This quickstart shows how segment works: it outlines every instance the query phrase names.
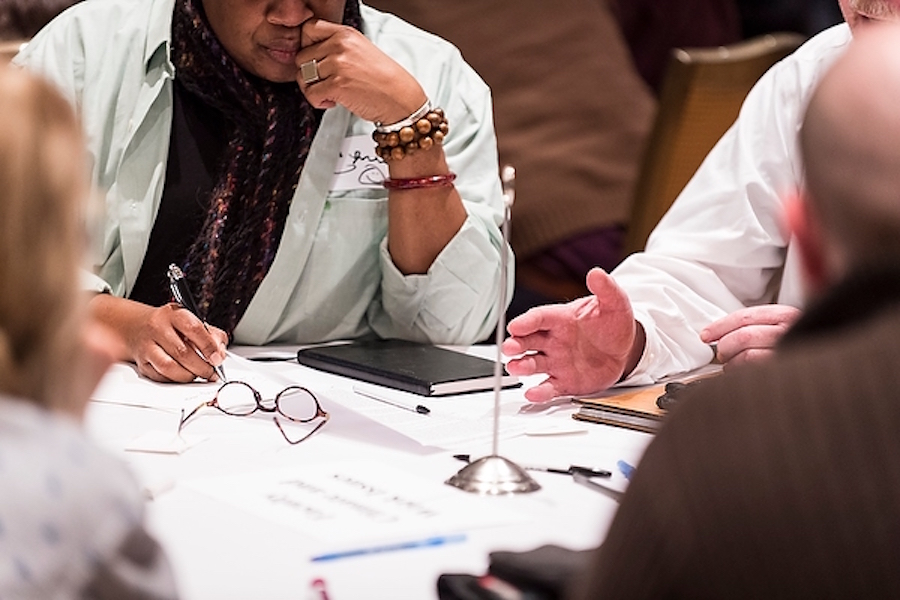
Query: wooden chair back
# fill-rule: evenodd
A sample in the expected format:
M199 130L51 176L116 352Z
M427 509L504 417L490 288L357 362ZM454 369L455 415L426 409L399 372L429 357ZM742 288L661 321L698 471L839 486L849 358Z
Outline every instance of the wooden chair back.
M794 51L806 39L799 34L779 33L765 35L731 45L711 48L673 49L661 92L658 112L644 154L634 198L624 255L643 250L650 233L692 176L710 150L735 120L746 95L762 74L776 62Z

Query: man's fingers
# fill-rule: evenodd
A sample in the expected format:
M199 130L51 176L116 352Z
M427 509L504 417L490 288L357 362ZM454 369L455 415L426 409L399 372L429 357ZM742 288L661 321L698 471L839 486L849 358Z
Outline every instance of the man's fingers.
M544 314L549 307L544 306L532 308L511 320L507 325L507 330L511 336L522 338L542 329L546 329L542 325L544 321Z
M579 303L575 310L599 310L605 313L622 315L621 323L632 323L633 315L629 298L622 288L617 284L614 278L600 268L595 267L587 274L586 283L593 296L586 297L572 302Z
M525 398L531 402L538 403L547 402L559 396L553 383L549 377L547 380L531 388L525 392Z
M595 267L590 270L586 277L586 284L590 292L596 296L604 296L611 291L618 288L613 279L602 269Z
M542 333L554 330L558 330L566 324L577 311L591 301L593 297L582 297L564 304L553 304L535 307L518 316L510 321L507 326L507 331L513 336L522 338L537 333Z
M707 343L718 341L726 335L743 326L747 321L751 313L746 309L742 309L733 312L718 320L711 323L702 330L700 334L701 340Z
M752 348L744 351L735 356L724 365L724 368L727 369L744 364L755 363L769 359L774 353L773 349Z
M716 350L719 361L725 363L734 359L743 352L756 349L767 350L773 348L784 333L784 328L777 325L755 325L747 327L743 327L725 335L718 341Z
M506 356L517 356L524 353L527 349L525 347L522 339L515 337L508 337L501 343L501 352Z
M710 324L701 331L701 338L706 344L719 340L729 333L741 328L757 325L776 325L785 330L800 316L800 310L792 306L773 304L742 308Z
M531 354L508 361L506 367L508 372L513 375L520 376L526 376L534 374L538 372L535 360L536 355Z

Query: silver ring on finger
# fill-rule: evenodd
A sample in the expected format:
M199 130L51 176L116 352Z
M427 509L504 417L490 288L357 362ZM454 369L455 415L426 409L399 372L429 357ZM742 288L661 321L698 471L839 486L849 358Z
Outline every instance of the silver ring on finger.
M302 81L306 85L311 85L321 80L321 78L318 69L318 64L316 59L315 59L305 62L300 65L300 73Z

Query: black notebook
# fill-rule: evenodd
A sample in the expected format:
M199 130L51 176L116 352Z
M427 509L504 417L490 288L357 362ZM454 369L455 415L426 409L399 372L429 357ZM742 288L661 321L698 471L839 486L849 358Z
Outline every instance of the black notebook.
M368 382L427 396L436 396L469 392L491 390L494 386L495 361L461 353L436 346L395 340L371 341L308 348L298 351L297 360L301 364L321 370ZM507 374L504 368L502 382L503 387L514 387L520 385L516 377Z

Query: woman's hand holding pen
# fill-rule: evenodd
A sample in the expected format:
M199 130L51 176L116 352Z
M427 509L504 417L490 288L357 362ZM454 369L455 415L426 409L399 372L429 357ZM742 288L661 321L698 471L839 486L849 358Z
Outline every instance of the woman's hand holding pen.
M154 307L130 300L100 293L90 301L92 313L98 321L119 332L125 342L124 354L116 358L135 363L141 375L155 381L164 382L189 382L198 377L209 380L216 378L212 365L220 365L226 357L227 334L214 326L205 326L203 322L189 311L177 304L171 303L161 307Z

